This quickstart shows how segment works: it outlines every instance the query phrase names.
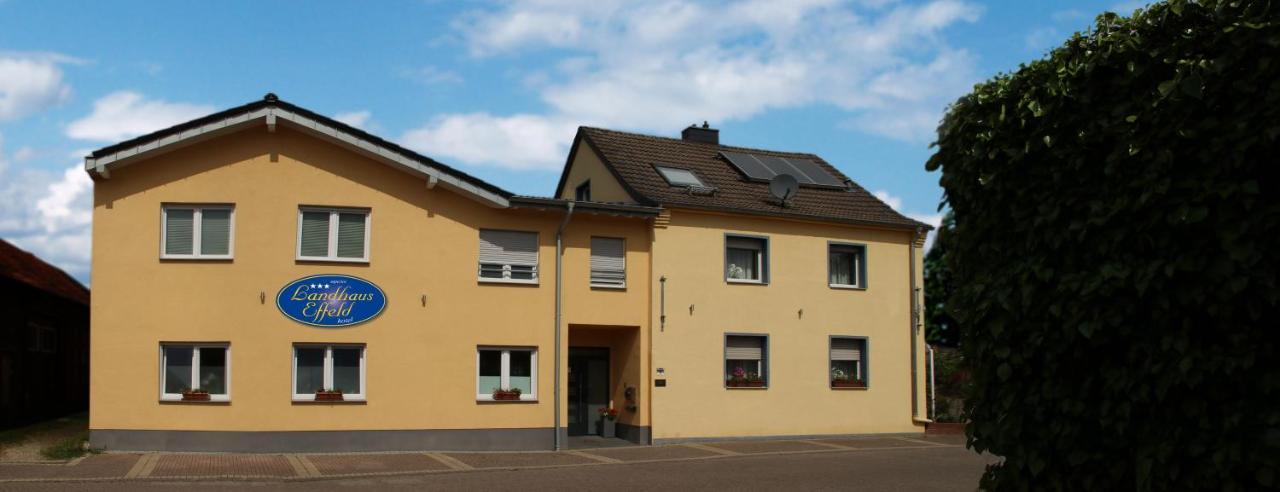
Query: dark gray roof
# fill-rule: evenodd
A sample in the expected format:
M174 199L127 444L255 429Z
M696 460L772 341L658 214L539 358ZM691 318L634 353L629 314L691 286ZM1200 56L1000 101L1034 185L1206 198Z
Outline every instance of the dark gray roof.
M806 153L784 152L736 147L580 126L573 148L575 153L582 141L597 152L606 166L636 200L645 205L701 209L912 229L933 227L901 215L817 155ZM848 184L847 188L805 187L784 207L769 194L768 183L748 180L721 155L721 151L811 160L835 178ZM660 165L692 170L715 193L691 193L688 188L672 186L655 169ZM565 189L568 170L567 164L556 190Z

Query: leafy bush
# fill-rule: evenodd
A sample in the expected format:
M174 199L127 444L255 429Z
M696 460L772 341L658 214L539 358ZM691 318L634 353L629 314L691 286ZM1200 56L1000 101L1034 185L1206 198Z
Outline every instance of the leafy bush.
M951 273L946 264L947 241L950 237L950 231L954 226L954 216L949 211L944 217L940 226L935 232L935 240L923 260L925 314L924 318L926 339L930 344L954 347L958 343L959 333L955 321L946 309L946 300L954 290Z
M1280 305L1277 268L1280 210L1275 168L1280 155L1280 6L1264 1L1171 1L1124 18L1104 13L1090 32L1076 35L1046 57L982 84L952 107L940 127L936 151L927 167L942 170L941 181L956 222L946 253L956 289L945 305L961 328L961 346L975 385L966 402L970 446L1005 458L982 477L986 489L1178 490L1237 490L1275 487L1280 481L1280 397L1275 313Z

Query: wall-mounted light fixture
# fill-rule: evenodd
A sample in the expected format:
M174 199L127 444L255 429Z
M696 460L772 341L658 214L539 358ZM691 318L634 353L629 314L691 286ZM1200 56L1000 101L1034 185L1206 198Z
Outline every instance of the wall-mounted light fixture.
M423 307L425 307L427 302L427 296L426 294L422 294L421 297L421 303Z
M260 291L259 297L260 299L260 304L265 304L265 292Z

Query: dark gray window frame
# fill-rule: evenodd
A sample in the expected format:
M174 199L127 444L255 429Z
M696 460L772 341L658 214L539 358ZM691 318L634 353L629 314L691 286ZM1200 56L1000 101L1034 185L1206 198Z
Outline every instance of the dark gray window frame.
M722 247L723 260L722 273L724 281L729 284L754 285L768 285L770 282L771 271L770 262L771 245L769 236L725 232ZM728 241L730 237L753 239L757 239L763 241L763 249L761 253L760 277L760 281L734 279L730 279L728 273L729 262L728 253Z
M589 179L584 181L575 188L574 195L574 201L592 201L591 192L591 182ZM587 197L585 199L579 198L585 188Z
M766 390L770 388L772 377L770 364L771 354L771 342L770 335L766 333L725 332L722 339L721 377L723 388L727 390ZM724 369L727 359L727 341L730 336L737 336L760 337L764 339L764 344L762 348L762 372L764 375L764 386L755 388L751 387L730 387L724 379Z
M828 276L826 282L831 289L856 290L867 290L868 286L868 276L867 272L869 264L868 252L869 250L866 244L840 241L828 241L824 257L828 266ZM830 264L830 254L833 246L845 246L861 248L861 260L858 270L858 286L852 286L833 284L830 282L832 275Z
M829 335L827 349L827 361L825 377L830 390L844 390L865 391L871 389L870 352L870 346L869 337L865 336L847 335ZM832 343L835 339L850 339L862 341L863 351L860 362L862 366L863 381L865 382L866 388L836 388L831 386L830 365L830 351Z

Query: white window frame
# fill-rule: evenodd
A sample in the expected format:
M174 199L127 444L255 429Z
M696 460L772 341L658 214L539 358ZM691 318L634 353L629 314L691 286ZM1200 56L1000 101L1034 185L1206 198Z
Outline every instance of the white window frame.
M589 239L589 247L591 240L598 238L605 239L617 240L622 242L622 258L623 266L622 270L623 280L621 284L605 284L597 283L591 280L592 269L590 264L592 251L588 250L588 267L589 285L591 288L604 289L610 289L625 290L627 287L627 262L626 258L627 250L626 238L602 236L591 236Z
M160 258L168 260L228 260L234 258L235 230L235 206L231 204L163 204L161 208L160 246ZM229 221L228 252L224 255L205 255L200 252L201 242L202 210L229 210ZM169 210L193 210L193 237L192 254L187 255L177 254L170 254L166 252L167 236L167 223Z
M302 394L296 393L297 385L298 349L302 348L307 349L323 348L325 352L323 367L323 389L329 389L333 387L333 348L348 349L360 349L360 379L361 393L343 393L343 401L365 401L367 390L367 349L365 345L359 344L349 344L337 343L333 344L317 343L299 343L292 346L292 357L290 389L293 401L315 401L315 393Z
M533 234L535 243L535 263L532 267L530 279L524 279L512 278L512 264L501 264L503 277L483 277L484 265L499 265L495 263L485 263L477 255L477 281L484 283L503 283L536 285L540 284L540 272L541 252L540 233L536 231L530 231L511 229L496 229L482 228L477 234L477 245L479 245L479 237L485 230Z
M192 390L198 389L200 366L200 348L220 348L225 350L225 371L224 378L226 385L226 394L210 394L210 401L217 402L225 402L230 401L232 390L232 356L229 343L219 343L206 342L194 343L162 342L159 346L159 387L160 401L182 401L182 393L166 393L167 371L165 370L167 361L166 348L192 348L191 368L192 372L192 380L188 386Z
M769 268L768 264L769 258L770 242L768 237L744 234L738 234L726 233L723 246L724 263L723 272L724 278L727 283L754 284L769 284ZM730 277L728 273L729 257L729 240L733 238L747 239L759 241L761 248L756 250L756 267L757 278L753 279L735 279Z
M295 259L299 261L313 261L359 263L369 263L371 247L371 210L366 208L319 207L311 206L299 206L297 216ZM365 219L363 256L359 258L337 257L338 227L338 215L343 213L352 214L363 214ZM327 256L303 256L301 248L303 217L304 212L312 212L329 213L328 250Z
M837 242L833 241L828 243L827 248L827 259L828 263L827 278L828 284L830 288L839 289L866 290L866 273L867 255L868 249L866 245L857 243ZM831 283L832 272L830 268L830 257L832 250L841 247L860 249L855 258L853 277L856 283L854 284L849 284Z
M480 357L482 351L501 351L500 388L510 388L510 352L515 351L530 352L531 378L529 394L521 393L519 401L537 401L538 381L538 347L506 346L478 346L475 353L476 359L475 373L476 395L476 401L495 401L492 395L492 389L486 391L480 387Z

